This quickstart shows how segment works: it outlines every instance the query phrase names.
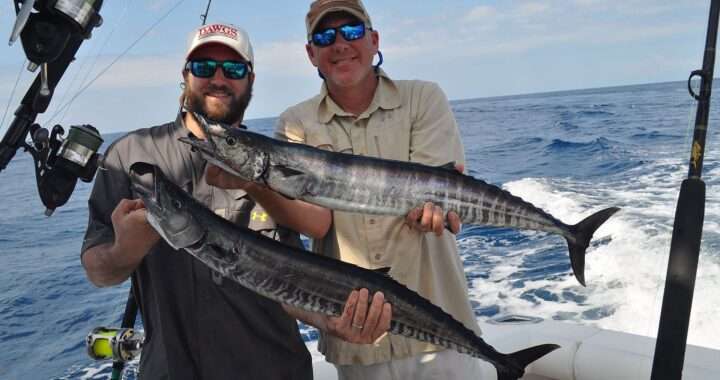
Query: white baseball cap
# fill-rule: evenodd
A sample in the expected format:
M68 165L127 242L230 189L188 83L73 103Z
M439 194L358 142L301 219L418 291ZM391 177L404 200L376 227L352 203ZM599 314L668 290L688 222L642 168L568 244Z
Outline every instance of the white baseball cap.
M235 51L254 67L254 60L253 49L247 32L241 28L230 24L216 23L202 26L191 33L188 38L188 47L186 55L186 61L196 49L207 44L214 43L225 45Z

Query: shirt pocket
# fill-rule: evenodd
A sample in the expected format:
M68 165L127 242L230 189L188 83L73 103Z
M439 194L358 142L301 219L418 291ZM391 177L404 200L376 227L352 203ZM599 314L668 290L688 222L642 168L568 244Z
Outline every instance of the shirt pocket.
M402 118L397 116L391 118L387 115L383 115L387 117L378 116L371 119L368 125L368 150L370 154L382 158L403 161L409 161L410 139L410 127L408 122Z

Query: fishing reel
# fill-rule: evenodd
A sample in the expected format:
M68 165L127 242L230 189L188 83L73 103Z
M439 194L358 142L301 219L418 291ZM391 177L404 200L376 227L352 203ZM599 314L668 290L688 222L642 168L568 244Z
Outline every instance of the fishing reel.
M111 359L116 362L127 362L133 360L141 353L144 342L144 334L131 328L115 328L97 327L90 332L86 338L86 345L88 355L95 360L102 360Z
M86 39L90 39L92 28L102 25L102 18L99 13L103 0L13 0L17 15L16 23L10 38L11 45L20 34L24 49L29 59L37 64L54 61L58 56L72 34L81 34Z
M96 129L89 125L71 126L67 138L63 139L64 129L59 125L55 125L51 132L34 123L30 128L33 147L25 143L24 147L33 157L39 194L43 203L47 208L45 214L50 217L56 208L66 203L75 188L78 179L87 182L91 182L96 172L101 155L97 152L104 141Z
M29 70L34 72L40 66L40 72L23 98L12 122L0 143L0 171L4 170L19 148L23 148L33 155L38 188L43 203L47 208L46 215L50 216L56 208L66 203L75 187L78 178L87 182L91 181L97 168L98 157L97 150L103 141L96 129L88 125L72 127L67 138L62 140L64 130L58 124L50 132L34 123L37 116L47 110L55 88L84 40L90 37L92 30L103 22L99 13L103 0L12 0L18 15L10 37L11 44L20 36L24 51L30 61ZM29 133L33 143L25 142Z
M54 87L48 79L49 73L48 64L58 60L72 40L90 39L92 28L102 25L102 18L98 13L102 5L102 0L13 0L17 14L16 21L9 40L11 46L20 36L25 54L30 62L28 70L34 72L40 67L42 81L35 109L41 112L47 108Z

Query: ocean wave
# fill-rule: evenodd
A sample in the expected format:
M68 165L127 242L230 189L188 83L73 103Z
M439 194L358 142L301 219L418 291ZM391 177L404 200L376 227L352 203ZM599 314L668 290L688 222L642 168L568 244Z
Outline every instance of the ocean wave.
M672 134L669 134L657 131L651 131L649 132L639 133L631 135L630 138L636 140L642 140L647 142L668 141L668 140L672 141L676 141L681 140L684 136Z
M585 142L576 142L560 139L553 139L551 143L545 146L545 151L550 154L567 153L579 153L588 154L608 152L622 147L622 143L604 137L600 137L591 141Z

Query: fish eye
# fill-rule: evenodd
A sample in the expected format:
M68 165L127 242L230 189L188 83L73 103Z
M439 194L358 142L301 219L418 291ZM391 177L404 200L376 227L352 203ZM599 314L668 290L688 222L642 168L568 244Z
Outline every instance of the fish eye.
M182 209L182 203L178 200L174 200L172 204L173 204L173 208L174 207L177 209Z
M226 138L226 143L231 146L233 146L237 143L237 139L235 137L229 136L227 137Z

